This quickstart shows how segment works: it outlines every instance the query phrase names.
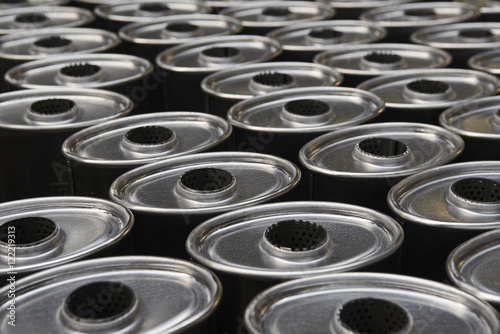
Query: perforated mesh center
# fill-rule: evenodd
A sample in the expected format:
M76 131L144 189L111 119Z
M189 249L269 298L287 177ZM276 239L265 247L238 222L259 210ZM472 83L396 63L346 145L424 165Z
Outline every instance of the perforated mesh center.
M195 191L204 192L212 192L221 191L228 188L234 181L233 176L228 172L224 170L216 168L202 168L198 169L192 170L183 174L181 178L181 182L185 187Z
M490 203L500 202L500 184L495 181L490 179L480 178L467 178L462 180L456 181L452 186L452 190L456 195L465 199L477 202Z
M285 86L289 85L294 81L293 77L285 73L271 71L269 72L263 72L255 75L252 79L255 83L266 86L274 87Z
M41 13L28 13L26 14L21 14L16 16L14 20L18 23L25 24L39 24L48 21L48 17L45 14Z
M375 51L365 55L363 58L367 61L380 64L392 64L400 62L402 60L401 56L400 56L389 51Z
M144 127L139 127L129 130L124 136L131 142L141 145L158 145L166 143L171 140L173 136L173 132L169 129L164 127L158 126L142 126Z
M290 101L285 104L284 109L290 113L302 116L313 116L322 115L326 113L330 110L329 105L321 101L314 100L310 99L304 99L302 100L298 100Z
M202 54L208 57L221 58L229 58L237 56L240 52L239 49L232 47L213 47L208 49L202 50Z
M168 24L164 29L170 32L181 33L186 33L193 32L199 29L198 25L194 25L189 23L171 23L173 24Z
M35 245L42 242L56 231L56 225L52 220L41 217L26 217L8 221L0 226L0 241L8 244L8 236L9 232L14 232L15 238L15 246L28 245Z
M75 107L75 103L73 101L66 99L47 99L43 100L37 101L31 104L30 107L31 112L36 114L49 116L50 115L58 115L66 113L70 111Z
M403 143L399 141L393 139L387 138L370 138L363 140L358 144L360 149L367 154L372 155L379 157L386 158L395 157L404 154L408 150L407 146Z
M344 327L357 334L365 333L384 334L397 333L409 325L409 318L405 310L396 304L388 301L372 298L363 298L351 301L343 305L339 313L340 322Z
M63 47L67 46L71 44L71 41L61 36L49 36L41 38L33 43L38 47L49 48L56 48Z
M75 63L64 67L60 69L61 73L67 76L72 77L78 78L79 77L83 77L92 76L98 73L101 69L99 66L86 63Z
M433 10L429 8L416 8L412 9L408 9L404 10L404 14L407 16L421 17L425 17L434 16L435 14L434 10Z
M459 36L467 38L476 39L481 39L493 37L494 35L491 30L487 29L466 29L468 30L463 30L459 31Z
M139 6L139 7L141 11L150 12L154 13L157 12L162 12L170 10L170 9L168 6L168 5L161 3L144 3Z
M77 289L70 294L66 300L66 308L73 319L77 321L98 321L100 322L111 321L127 313L132 308L135 301L135 297L131 289L124 284L112 282L97 282L85 285Z
M263 9L262 14L267 16L280 17L286 17L292 14L288 7L282 6L278 6L274 7L267 7Z
M422 79L407 83L407 88L412 91L423 94L442 94L448 91L450 87L447 83L439 81Z
M264 235L267 240L274 246L281 249L296 252L311 250L315 249L324 244L327 240L327 232L322 226L305 221L297 220L288 220L286 221L281 221L272 225L266 230Z
M309 34L310 37L320 39L334 39L342 37L344 33L343 32L328 28L324 28L320 27L321 28L315 28L310 31Z

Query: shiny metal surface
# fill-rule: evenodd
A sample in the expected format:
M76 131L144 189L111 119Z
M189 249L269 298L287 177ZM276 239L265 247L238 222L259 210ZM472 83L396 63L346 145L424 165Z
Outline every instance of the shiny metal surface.
M362 9L366 10L370 8L382 7L390 5L394 5L416 1L414 0L326 0L333 8L346 8L350 9L351 8Z
M21 7L42 6L53 6L66 5L71 1L69 0L19 0L17 1L6 1L0 4L0 9L21 8Z
M493 48L493 49L486 51L478 53L470 58L468 62L469 67L474 68L472 69L483 71L495 75L500 75L500 70L498 69L498 65L500 62L500 53L497 49Z

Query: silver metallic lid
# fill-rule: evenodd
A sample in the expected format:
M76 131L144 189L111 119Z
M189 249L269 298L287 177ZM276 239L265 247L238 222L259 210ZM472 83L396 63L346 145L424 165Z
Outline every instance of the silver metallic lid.
M379 7L383 7L391 5L396 5L404 3L414 2L418 0L326 0L326 2L330 4L333 8L361 9L367 9Z
M8 297L8 286L1 289L4 293L0 300L2 321L0 325L3 333L58 333L69 332L92 333L177 333L184 332L209 317L220 302L222 287L217 277L206 269L187 261L163 257L153 257L126 256L89 260L63 266L32 275L16 282L16 306L23 305L23 311L19 310L16 315L15 327L8 325L8 307L11 301Z
M383 260L396 252L403 242L403 230L392 218L376 211L361 207L341 203L308 201L310 202L287 202L261 205L234 211L217 216L197 226L188 237L186 244L189 254L199 263L212 269L229 274L262 279L288 280L320 274L358 270Z
M128 209L109 201L87 197L67 196L69 197L44 197L0 203L0 275L4 276L14 272L20 274L48 268L84 258L106 248L119 241L129 233L134 221L132 214ZM12 256L15 252L15 263L12 263Z
M99 88L106 88L122 84L145 77L153 71L153 66L148 60L134 56L119 54L70 54L51 57L47 59L38 60L25 63L12 68L5 73L5 80L11 85L20 88L51 88L57 86Z
M357 86L357 88L366 90L378 95L381 99L385 101L387 107L402 109L432 109L449 108L459 102L490 96L498 93L498 78L492 75L478 71L458 69L422 69L402 71L398 73L385 75L368 80Z
M18 32L26 30L32 30L49 27L75 27L89 24L95 20L95 16L91 11L75 7L61 6L34 6L32 7L18 8L2 10L0 14L0 35Z
M309 142L300 150L299 157L302 164L309 170L316 173L333 177L352 178L372 178L403 177L447 163L454 159L462 152L464 145L463 140L456 134L437 126L415 123L396 123L391 122L362 125L325 134Z
M173 47L159 54L156 59L156 65L165 70L186 73L209 73L228 68L230 66L269 61L277 56L282 52L281 45L276 41L267 37L250 35L237 35L231 36L205 37Z
M491 139L500 140L500 97L494 95L493 97L481 98L458 104L453 107L446 110L440 115L439 122L441 126L462 136L478 138Z
M25 31L17 33L13 33L0 37L0 58L24 61L30 61L67 53L91 53L104 52L118 46L121 42L118 36L114 33L105 30L85 28L45 28L32 31Z
M493 50L484 51L477 54L468 59L468 66L476 70L483 71L492 74L496 75L500 75L499 65L500 65L500 49L491 49Z
M373 76L397 73L397 71L406 70L438 68L447 66L451 63L452 57L448 52L442 50L421 45L392 43L391 44L379 43L374 44L354 45L347 45L337 48L327 50L315 56L314 62L331 67L346 75L354 75Z
M201 37L229 35L239 33L242 29L241 23L236 19L229 17L220 15L200 14L190 14L188 15L177 15L165 18L150 20L145 23L140 23L130 24L120 29L119 34L123 40L131 43L153 45L161 45L167 47L172 45L181 44Z
M108 122L87 128L68 137L62 146L62 154L70 161L80 164L99 166L136 166L182 155L203 151L215 146L228 139L232 129L228 122L222 118L204 113L190 112L162 112L128 117Z
M470 22L466 23L459 23L426 28L415 31L409 38L413 43L426 45L449 50L486 49L492 49L500 47L500 22Z
M472 20L476 18L480 15L480 10L478 6L464 3L452 2L418 2L414 3L408 3L395 6L381 7L362 13L359 19L376 22L386 28L419 28L438 25L449 24Z
M457 163L430 169L408 177L397 184L390 190L387 199L389 207L398 217L411 222L439 228L468 230L487 230L500 228L499 218L500 198L500 161L477 161L465 163Z
M243 4L235 5L221 11L220 14L230 16L240 20L243 26L249 28L275 28L282 27L293 24L300 24L306 22L323 20L331 18L335 15L335 10L327 4L320 2L294 1L280 1L276 2L260 1L248 1Z
M330 21L310 22L299 24L294 24L289 26L274 30L268 33L267 36L276 40L281 43L284 50L289 51L320 51L333 48L338 49L339 45L369 43L376 42L384 38L387 33L386 29L375 23L356 20L332 20Z
M51 89L23 90L0 94L0 129L23 131L59 131L76 130L129 114L133 108L133 102L128 98L120 94L104 90L90 89L55 88Z
M456 0L454 1L470 4L475 5L479 7L482 14L495 14L500 13L500 1L498 0Z
M323 65L304 62L267 62L269 63L251 64L238 66L216 72L204 78L201 84L201 88L205 93L222 98L233 99L245 99L275 91L281 91L292 88L330 86L335 86L341 83L343 76L335 70Z
M352 126L367 121L380 114L385 108L383 101L375 95L365 91L352 88L338 87L310 87L306 88L285 89L285 90L251 98L235 105L229 110L228 115L229 122L236 127L253 131L260 131L280 133L293 133L297 134L334 131Z
M448 257L446 265L447 274L450 279L458 288L486 301L496 306L500 306L500 288L498 282L498 278L500 274L498 262L500 258L500 230L496 230L486 232L475 237L458 246Z
M69 0L8 0L6 1L2 1L0 4L0 9L21 8L21 7L44 6L53 6L66 5L71 1Z
M292 163L286 160L269 155L244 152L216 152L212 153L201 153L169 159L139 167L122 175L112 183L109 195L111 199L135 211L150 214L214 214L254 205L278 197L296 186L300 178L300 170Z
M189 14L203 14L210 13L212 9L200 1L196 1L192 0L188 1L170 0L165 1L155 0L126 0L128 1L111 2L98 4L94 9L96 16L103 19L127 23L136 22L149 22L153 18Z
M369 273L340 273L342 274L320 275L279 284L263 292L253 299L245 312L245 324L251 333L334 333L341 334L364 333L391 333L395 334L424 333L458 333L471 334L475 333L494 334L500 330L500 321L497 312L487 303L448 285L418 278L400 275Z

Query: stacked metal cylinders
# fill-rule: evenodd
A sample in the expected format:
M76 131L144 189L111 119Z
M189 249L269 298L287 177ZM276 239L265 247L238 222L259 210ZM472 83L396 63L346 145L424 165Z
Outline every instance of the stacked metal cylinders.
M439 116L444 110L453 106L457 103L495 95L499 89L499 81L495 76L479 71L456 69L442 69L410 70L393 74L388 74L365 81L358 85L357 88L369 91L380 97L386 104L386 111L377 120L383 122L417 122L438 125Z
M300 172L295 165L286 160L269 155L244 152L215 152L211 153L200 153L169 159L139 167L122 175L114 181L110 189L110 198L132 210L136 219L136 228L132 234L134 241L134 253L150 255L172 256L186 258L185 242L190 232L200 223L218 214L268 201L275 200L295 187L300 179Z
M0 204L0 287L8 283L6 279L14 275L16 280L33 273L79 260L97 257L116 255L127 255L130 249L129 241L129 233L133 225L134 220L131 211L113 202L87 197L67 196L63 197L41 197L8 202Z
M469 239L483 232L499 228L498 219L498 208L500 204L499 189L499 161L474 161L476 162L459 163L430 169L406 178L391 189L387 197L388 204L393 214L403 224L405 231L405 237L403 257L403 273L409 275L444 281L446 277L445 270L445 260L454 248Z
M193 230L187 241L187 250L194 260L214 271L220 278L225 290L218 313L219 324L218 333L237 333L238 320L243 318L244 311L251 299L263 290L280 282L323 274L351 271L398 272L400 265L400 249L403 239L402 229L392 218L381 213L361 207L348 205L341 203L308 201L267 204L234 211L215 217L203 223Z
M77 195L90 196L108 198L108 192L113 181L122 174L134 168L150 163L170 158L206 151L226 151L229 147L227 141L233 130L227 121L218 117L203 113L189 112L164 112L158 113L137 115L107 122L87 128L76 133L66 139L62 146L62 152L67 160L71 173L72 191Z
M352 20L334 20L330 21L325 21L296 24L273 30L265 35L276 40L282 45L283 51L278 60L291 61L306 61L311 62L314 56L321 52L326 50L342 48L347 45L378 42L386 37L386 29L375 23Z
M59 332L110 333L162 333L213 334L215 325L213 313L220 301L222 290L219 280L208 270L192 263L176 259L155 257L124 256L126 257L110 257L69 264L33 275L17 282L16 299L24 307L24 312L18 312L14 327L8 324L9 309L8 286L1 289L2 321L0 325L3 333L34 332L54 333Z
M372 9L381 7L397 5L411 2L415 2L418 0L326 0L337 12L336 18L341 19L358 19L360 15L364 12Z
M299 158L304 170L312 174L312 183L310 191L314 200L323 200L336 201L359 205L384 212L389 213L385 199L391 187L404 178L408 176L427 169L449 163L460 154L464 146L463 140L457 135L443 128L426 124L412 123L376 123L378 124L361 125L325 134L309 142L300 150Z
M0 94L0 135L2 151L7 162L1 165L0 190L0 202L18 199L41 196L72 195L70 188L70 171L61 152L61 145L68 136L84 128L98 123L127 115L132 111L133 105L131 100L122 95L104 90L85 89L57 88L59 89L29 90Z

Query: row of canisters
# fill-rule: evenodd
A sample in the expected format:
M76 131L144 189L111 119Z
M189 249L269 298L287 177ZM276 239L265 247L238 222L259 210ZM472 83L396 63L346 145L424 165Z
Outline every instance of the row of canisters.
M0 3L0 150L5 154L0 169L0 333L90 333L288 334L321 333L349 334L500 333L500 105L498 69L500 65L500 0L417 1L413 0L324 0L318 1L196 0L7 0Z

